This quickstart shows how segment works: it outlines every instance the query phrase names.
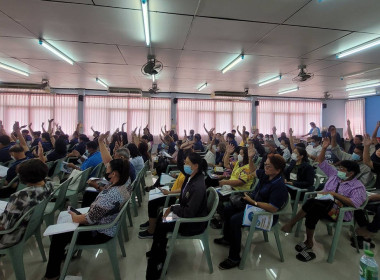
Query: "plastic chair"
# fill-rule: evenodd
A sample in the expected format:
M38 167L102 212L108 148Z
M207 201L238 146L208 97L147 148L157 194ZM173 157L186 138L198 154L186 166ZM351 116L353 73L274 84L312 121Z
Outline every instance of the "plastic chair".
M92 170L92 167L90 167L88 168L82 172L79 184L77 190L72 190L68 189L65 197L69 199L70 200L70 204L73 208L77 208L78 202L78 194L83 192L84 191L87 184L86 183L90 174ZM58 196L56 192L55 198L56 197Z
M169 164L166 169L166 172L164 173L169 174L170 170L174 169L172 170L174 170L178 169L177 165L171 165Z
M172 233L168 233L167 237L169 238L168 246L168 250L164 265L162 271L160 279L162 280L165 278L166 274L174 247L176 239L200 239L204 247L204 252L206 256L207 261L210 273L213 273L213 266L209 246L209 227L210 221L215 213L217 207L219 202L219 198L217 193L214 188L207 188L207 205L208 215L204 217L190 218L180 218L176 221L174 229ZM198 223L201 222L207 222L207 226L204 232L200 234L191 236L183 236L178 232L179 228L182 223Z
M47 227L50 225L54 224L54 219L55 211L63 208L64 204L66 200L66 193L69 185L72 179L73 178L70 178L64 182L54 191L53 196L55 196L57 192L56 202L48 202L44 212L44 220Z
M243 270L244 269L246 260L250 251L252 241L254 232L257 231L262 231L263 233L265 242L268 242L268 233L269 232L258 229L256 229L257 219L258 221L258 215L253 215L251 226L249 227L249 231L244 248L243 254L239 265L239 269ZM284 257L283 255L281 243L279 235L280 226L279 221L274 225L273 225L270 231L274 234L281 262L284 262ZM289 214L289 203L291 199L290 194L288 194L288 199L286 204L281 210L274 213L263 211L265 212L260 212L259 215L275 215L279 216L282 215Z
M4 189L10 187L15 183L19 181L19 177L18 175L12 179L8 184L9 185L4 185L0 187L0 189Z
M343 226L349 226L352 232L354 239L354 243L356 247L357 253L361 252L359 250L355 228L355 223L354 214L351 221L343 221L345 212L353 212L359 210L363 210L368 202L368 196L366 200L359 208L349 207L344 207L340 208L339 215L337 221L321 220L326 224L327 230L329 235L332 236L332 228L335 228L335 230L328 257L327 262L332 263L334 259L340 236L341 232ZM302 224L302 220L300 220L297 225L295 236L298 237ZM308 198L313 195L317 195L317 192L309 192L305 194L304 204Z
M56 176L61 177L60 174L62 172L61 170L62 162L64 162L66 158L62 158L57 160L53 162L56 164L52 166L54 166L54 169L53 174L49 177L54 178Z
M376 181L377 176L375 173L372 179L365 187L367 191L374 190L377 188L374 188Z
M37 205L26 212L16 223L11 229L0 231L0 235L5 234L11 233L18 228L23 221L30 217L29 221L24 234L21 240L16 244L8 248L0 249L0 254L5 254L9 256L11 260L15 274L17 280L22 280L26 279L23 260L24 246L27 240L33 235L35 236L37 241L38 245L43 261L46 262L46 257L43 246L41 237L40 226L42 222L43 212L47 204L51 197L49 197Z
M95 167L93 170L92 175L93 173L93 177L100 178L102 169L103 169L104 163L102 162L100 163L96 166Z
M60 275L60 280L64 280L67 272L70 261L75 250L92 249L97 249L99 248L106 249L108 252L113 270L115 280L121 280L120 274L117 255L116 254L116 245L118 241L119 243L123 258L126 257L126 254L120 231L121 224L120 220L125 216L126 210L129 204L130 200L128 200L123 206L116 218L110 224L87 226L81 226L76 229L73 234L68 250L64 264L63 268ZM107 242L100 244L88 245L84 245L76 244L77 237L80 232L102 230L106 229L111 228L117 224L116 232L115 236Z

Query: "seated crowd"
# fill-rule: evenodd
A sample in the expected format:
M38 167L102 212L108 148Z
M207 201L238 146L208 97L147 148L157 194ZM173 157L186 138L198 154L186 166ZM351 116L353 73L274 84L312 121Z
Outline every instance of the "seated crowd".
M294 217L281 227L282 231L289 233L298 222L305 218L306 240L296 245L297 257L300 261L310 261L316 257L312 250L315 228L320 219L336 221L341 207L347 206L359 209L367 200L367 189L380 189L380 144L377 137L380 121L372 135L353 135L347 120L349 147L345 152L344 142L334 125L329 126L328 131L322 131L311 121L311 130L300 139L294 137L292 129L277 135L277 129L273 126L271 135L262 135L256 127L249 131L243 126L241 132L238 126L228 133L205 128L207 139L192 129L181 140L174 129L161 128L160 143L155 146L148 126L131 132L130 141L124 128L125 123L113 133L96 131L91 126L92 136L81 134L82 124L78 124L71 137L63 132L61 127L50 118L47 131L41 124L42 131L32 131L32 124L21 126L16 122L11 133L7 133L0 121L0 164L7 169L0 186L0 199L8 199L7 207L0 217L0 248L7 248L19 242L26 229L25 223L12 233L2 234L1 232L11 228L23 214L42 201L50 198L58 184L69 178L74 178L90 168L90 174L86 181L90 188L83 191L82 207L89 207L88 212L80 215L70 212L73 221L83 226L109 224L114 220L124 204L130 199L134 199L132 184L147 162L156 169L158 180L147 191L158 187L164 196L147 202L148 216L146 222L140 225L139 239L153 239L152 247L147 253L147 279L159 279L166 255L167 233L174 231L175 223L162 222L172 212L180 218L196 218L208 216L206 188L218 188L219 204L210 226L222 230L223 236L214 240L216 244L230 247L228 255L219 265L219 269L230 269L239 266L244 212L247 204L257 207L274 214L273 225L280 219L276 213L297 197L297 192L302 191L301 202L306 191L318 191L319 195L314 198L308 198ZM380 204L370 203L363 209L344 213L344 221L355 219L358 225L356 231L360 248L365 240L373 246L372 237L380 228ZM45 279L59 279L60 265L65 256L65 247L71 242L73 232L53 235L51 241ZM97 244L106 242L116 235L115 227L105 230L79 233L77 244ZM207 221L190 224L181 224L178 232L184 236L201 234L207 226ZM160 177L172 167L178 171L170 173L176 179L169 190L160 187ZM380 194L369 194L368 201L380 201ZM168 208L162 212L168 194L170 196ZM368 220L367 211L375 214L372 221ZM330 199L318 199L320 195L329 195ZM96 172L104 165L104 174ZM60 177L55 172L56 168L60 170ZM61 171L61 165L66 167L65 172ZM103 177L102 183L95 175ZM157 145L157 154L152 153Z

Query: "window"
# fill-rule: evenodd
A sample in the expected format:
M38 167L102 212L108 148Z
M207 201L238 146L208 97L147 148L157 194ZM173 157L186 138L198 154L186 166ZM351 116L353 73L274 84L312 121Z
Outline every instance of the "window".
M36 131L42 131L41 124L45 122L45 129L48 129L48 119L54 118L55 122L59 123L64 131L69 134L74 131L77 123L77 95L42 94L14 93L2 93L0 96L0 118L3 122L5 129L8 133L12 131L14 122L19 121L21 126L31 123L33 124L32 128Z
M365 116L365 99L358 99L354 100L350 100L346 101L345 106L346 120L349 119L351 123L351 129L353 136L358 135L364 135L365 133L365 120L364 122Z
M152 98L115 97L103 96L86 96L84 108L85 116L85 133L90 135L92 134L91 127L92 125L95 130L103 132L110 130L112 134L117 128L121 129L122 123L126 123L125 130L129 133L137 127L137 134L141 126L141 135L144 127L148 124L152 135L159 136L161 127L166 125L168 130L170 127L170 99Z
M318 101L280 100L276 100L260 99L260 104L257 108L257 127L262 134L272 134L272 127L276 126L278 134L285 131L288 135L289 128L292 128L295 136L299 136L308 133L310 129L309 122L315 122L318 128L319 126L320 128L322 111L322 102Z
M203 127L204 123L208 130L215 127L216 132L229 132L239 124L241 130L244 125L249 132L251 125L251 114L252 110L250 101L236 101L214 100L203 100L183 99L179 99L177 106L177 126L180 136L184 136L184 130L187 130L188 135L190 129L194 129L196 133L206 136L206 133Z

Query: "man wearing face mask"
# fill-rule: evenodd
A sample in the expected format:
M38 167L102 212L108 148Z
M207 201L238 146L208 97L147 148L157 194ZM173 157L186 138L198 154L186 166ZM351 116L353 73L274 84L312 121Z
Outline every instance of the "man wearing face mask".
M306 240L296 245L295 250L300 253L296 256L298 260L306 262L316 258L316 254L310 251L313 246L313 240L315 227L320 219L337 220L338 208L342 206L348 206L356 208L360 207L365 201L367 197L365 187L356 177L360 172L360 168L357 162L349 160L342 160L338 170L328 164L325 159L325 153L330 143L329 138L325 138L323 144L322 150L317 160L322 171L328 176L328 180L325 185L321 193L324 195L330 194L333 199L325 200L311 199L307 200L295 217L282 227L283 232L290 233L294 225L303 218L305 217L306 233ZM348 221L352 220L353 216L353 212L345 212L343 220Z
M98 145L95 141L91 141L86 143L86 153L88 156L86 160L82 163L80 167L73 164L74 163L69 163L67 166L71 168L83 171L90 167L95 168L98 164L102 162L101 154L99 150L98 149ZM92 174L90 174L91 178Z
M336 140L336 130L337 129L333 128L330 130L331 136L331 145L332 149L331 150L334 155L340 160L350 160L354 161L358 163L360 168L360 172L357 177L358 181L359 180L366 186L370 183L373 178L373 174L368 166L363 163L363 153L364 147L361 145L356 146L352 155L342 151L338 146Z
M319 155L322 149L321 142L321 138L315 135L313 136L312 136L308 146L306 148L309 158L313 159L311 160L316 160L316 159Z

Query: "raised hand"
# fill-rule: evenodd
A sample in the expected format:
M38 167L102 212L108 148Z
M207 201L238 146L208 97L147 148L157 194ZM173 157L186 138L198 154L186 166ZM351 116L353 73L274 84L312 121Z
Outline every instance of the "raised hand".
M331 138L327 137L323 139L323 143L322 148L328 149L327 148L329 147L330 143L330 139Z
M293 136L291 135L293 135L293 129L291 128L289 128L289 135Z
M379 127L380 127L380 121L377 121L377 122L376 126Z
M54 121L54 119L48 119L49 124L50 123Z
M28 127L31 128L32 127L32 123L29 123Z
M237 125L237 130L239 130L239 125Z
M347 126L350 126L350 121L351 120L347 119Z
M244 125L243 127L243 131L246 131L246 127Z
M110 133L110 131L105 132L107 133L102 134L98 137L98 141L101 142L102 142L106 139L107 139Z
M336 128L332 127L334 128L331 128L330 132L331 136L332 137L336 137Z
M364 137L363 142L364 146L370 146L372 143L372 139L369 134L365 134Z
M229 144L228 146L227 144L226 151L228 154L232 154L234 152L235 148L236 147L232 144Z
M251 141L251 143L249 143L248 152L248 156L249 158L253 158L254 157L256 153L256 148L255 150L254 145Z
M275 134L277 130L275 125L272 129L273 133Z
M24 125L19 128L22 129L28 126L26 125Z

